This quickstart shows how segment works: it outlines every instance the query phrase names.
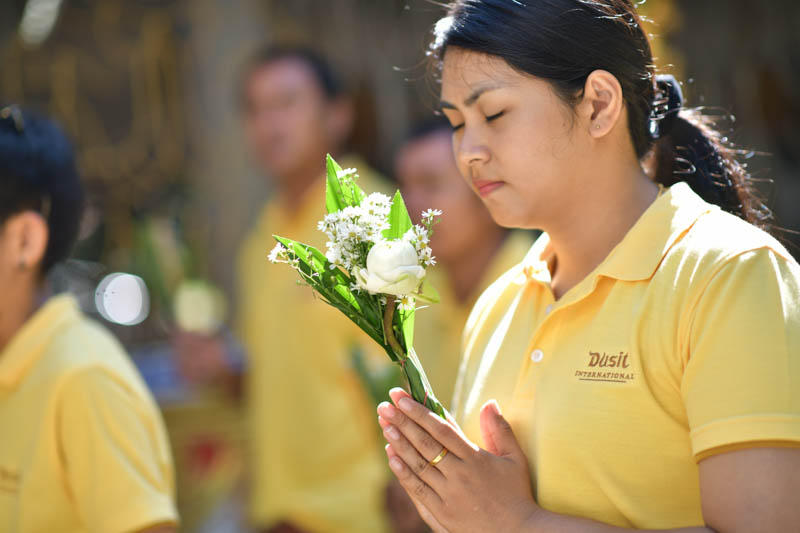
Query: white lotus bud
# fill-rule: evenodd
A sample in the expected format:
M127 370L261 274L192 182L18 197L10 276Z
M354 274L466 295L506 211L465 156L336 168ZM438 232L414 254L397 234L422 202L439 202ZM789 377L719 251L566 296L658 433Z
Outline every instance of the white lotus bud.
M380 241L372 247L367 257L367 268L354 271L357 285L371 294L407 295L416 291L426 273L424 268L419 265L419 260L414 246L407 242L401 241Z

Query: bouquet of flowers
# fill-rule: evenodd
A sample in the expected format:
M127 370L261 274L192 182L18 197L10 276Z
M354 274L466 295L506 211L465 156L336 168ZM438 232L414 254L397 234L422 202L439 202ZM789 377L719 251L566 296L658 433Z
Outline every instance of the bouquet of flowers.
M285 263L296 269L302 281L308 285L327 303L343 313L384 349L393 362L399 365L407 379L413 398L444 418L445 410L434 394L413 348L414 320L417 301L432 303L439 300L435 290L424 282L425 268L436 263L428 243L441 211L429 209L422 214L422 225L413 225L399 191L391 198L379 193L366 194L356 183L358 176L355 169L343 169L328 155L327 159L326 214L317 227L328 236L326 253L308 245L284 237L274 236L278 243L268 257L274 263Z

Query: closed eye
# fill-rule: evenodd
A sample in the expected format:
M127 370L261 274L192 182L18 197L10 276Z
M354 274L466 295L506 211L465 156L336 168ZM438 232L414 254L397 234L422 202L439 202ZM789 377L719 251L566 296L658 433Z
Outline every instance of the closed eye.
M500 111L500 112L493 115L489 116L486 117L486 121L489 122L494 120L504 115L505 111Z
M452 130L455 131L459 130L460 129L464 126L463 122L462 124L455 125L451 125Z

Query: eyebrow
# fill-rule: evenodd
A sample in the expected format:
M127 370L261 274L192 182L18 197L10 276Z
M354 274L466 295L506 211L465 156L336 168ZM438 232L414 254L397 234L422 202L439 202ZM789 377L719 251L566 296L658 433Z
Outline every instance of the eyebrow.
M481 95L487 92L501 88L501 85L494 83L481 86L474 90L464 101L464 105L468 107L475 103ZM440 107L444 109L456 109L456 106L449 102L442 100L440 102Z

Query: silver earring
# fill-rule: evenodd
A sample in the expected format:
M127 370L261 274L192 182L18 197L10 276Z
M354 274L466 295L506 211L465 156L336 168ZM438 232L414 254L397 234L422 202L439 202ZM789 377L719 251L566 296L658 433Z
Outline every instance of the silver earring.
M27 269L27 263L24 259L20 259L18 263L18 269L23 271Z

